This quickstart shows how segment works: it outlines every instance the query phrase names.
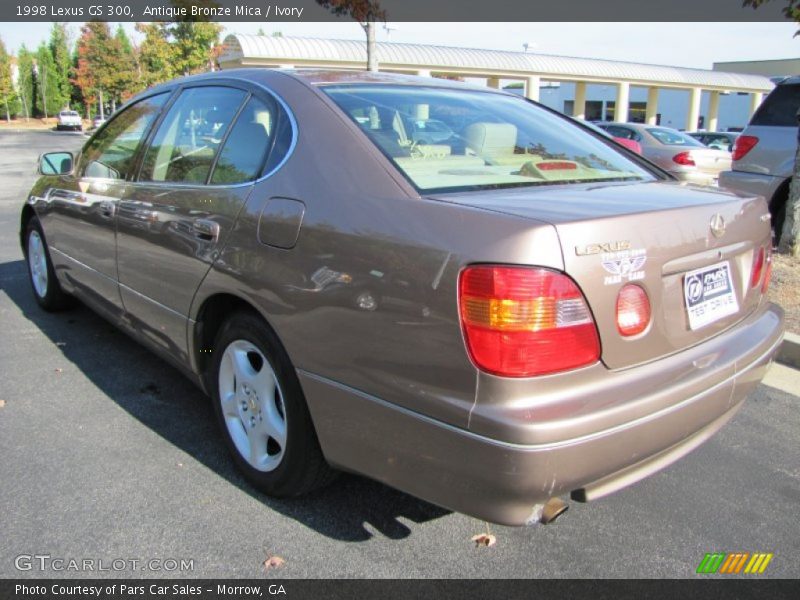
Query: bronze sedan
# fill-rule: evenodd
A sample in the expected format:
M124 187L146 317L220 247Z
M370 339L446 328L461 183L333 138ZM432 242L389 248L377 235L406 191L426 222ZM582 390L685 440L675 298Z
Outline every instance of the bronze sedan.
M45 310L64 309L75 296L186 373L211 396L232 458L254 485L274 496L296 496L328 482L336 468L357 472L442 506L498 523L517 525L550 519L562 509L561 495L588 501L622 488L666 466L698 446L731 418L765 372L783 336L783 311L765 299L771 268L770 216L764 199L687 185L582 125L520 97L443 80L380 74L249 69L186 78L149 90L120 110L89 139L80 154L48 153L40 161L41 174L21 212L21 239L36 299ZM453 135L423 145L413 133L414 122L444 123Z

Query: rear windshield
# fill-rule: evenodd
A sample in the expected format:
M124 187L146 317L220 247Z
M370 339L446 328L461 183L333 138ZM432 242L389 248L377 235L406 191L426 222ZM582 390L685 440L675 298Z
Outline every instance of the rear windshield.
M78 113L75 111L63 111L59 114L62 116L78 116Z
M657 140L664 145L675 146L682 146L703 147L702 143L690 136L674 130L663 128L648 128L647 131Z
M800 109L800 83L790 85L778 85L767 97L752 119L751 125L766 126L785 126L794 127L798 125L797 118L798 109Z
M474 91L391 85L334 85L321 88L365 133L420 191L433 192L599 181L637 181L654 179L653 175L596 137L570 122L518 97ZM419 122L434 124L437 136L421 134Z

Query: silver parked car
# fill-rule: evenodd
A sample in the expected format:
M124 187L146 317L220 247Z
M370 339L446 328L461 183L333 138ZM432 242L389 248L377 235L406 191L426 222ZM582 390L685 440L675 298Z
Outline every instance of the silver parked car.
M615 136L635 140L641 144L643 156L682 181L704 185L715 185L722 170L730 169L731 157L729 152L707 147L689 135L671 128L632 123L598 122L597 125Z
M74 295L174 365L210 395L223 437L236 464L254 485L274 496L297 496L327 482L336 468L360 473L437 504L494 522L515 525L551 520L565 508L561 495L584 501L604 496L666 467L701 444L731 419L765 372L783 336L783 312L765 298L770 276L770 234L765 200L680 184L655 166L571 119L513 95L442 80L373 73L244 69L184 78L149 90L113 115L75 157L63 151L42 155L39 178L22 209L20 236L36 301L47 310L65 308ZM404 137L401 124L424 110L453 130L452 140L426 146Z
M732 170L723 172L720 177L720 186L748 195L761 195L767 199L772 215L772 221L777 241L782 231L790 185L798 143L798 112L800 108L800 76L785 79L770 93L756 112L734 146Z

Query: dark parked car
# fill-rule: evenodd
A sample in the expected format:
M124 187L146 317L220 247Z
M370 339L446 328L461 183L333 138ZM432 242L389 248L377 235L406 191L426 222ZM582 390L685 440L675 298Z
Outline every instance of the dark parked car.
M740 134L736 132L717 132L700 131L696 132L690 132L687 134L708 147L719 150L732 151L734 143Z
M121 109L87 142L78 156L56 151L41 157L39 178L22 209L20 234L35 298L47 311L65 308L75 296L173 364L210 395L227 445L237 465L254 484L274 496L295 496L326 483L337 468L360 473L430 501L486 520L514 525L551 520L564 509L561 495L584 501L604 496L663 468L701 444L733 416L769 366L783 333L783 312L765 298L770 275L770 235L765 199L682 185L657 167L561 115L512 95L447 81L381 74L250 69L188 77L149 90ZM424 112L453 130L453 142L421 144L402 136L401 123Z

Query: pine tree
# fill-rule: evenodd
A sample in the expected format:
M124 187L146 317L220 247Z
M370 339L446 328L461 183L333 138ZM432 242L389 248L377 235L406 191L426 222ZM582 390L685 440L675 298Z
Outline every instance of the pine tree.
M0 39L0 101L5 114L6 121L10 122L11 116L15 111L17 96L12 77L12 57L7 52L2 39Z

